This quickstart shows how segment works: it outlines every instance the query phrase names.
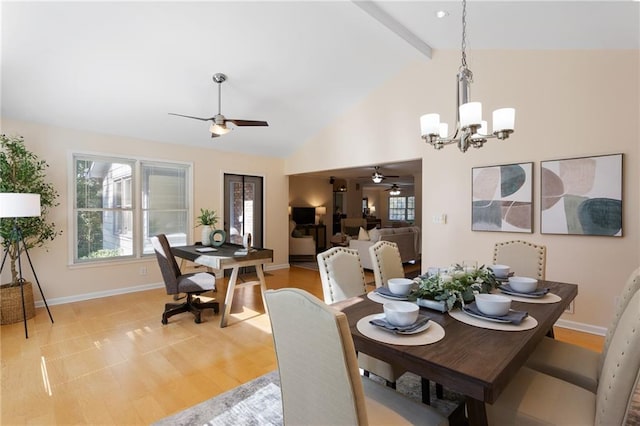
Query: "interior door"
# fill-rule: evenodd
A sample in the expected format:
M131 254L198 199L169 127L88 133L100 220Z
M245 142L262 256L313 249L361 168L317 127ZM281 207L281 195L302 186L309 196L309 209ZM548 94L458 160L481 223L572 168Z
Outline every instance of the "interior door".
M242 244L244 234L251 233L252 239L252 246L257 247L263 247L263 219L264 215L263 204L263 177L255 176L232 174L224 174L224 229L227 234L227 241L236 244Z

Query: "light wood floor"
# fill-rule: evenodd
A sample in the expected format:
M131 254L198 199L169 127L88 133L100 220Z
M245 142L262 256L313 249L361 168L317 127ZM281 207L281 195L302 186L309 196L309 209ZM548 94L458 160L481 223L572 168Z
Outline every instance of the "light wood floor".
M209 311L203 314L203 322L195 325L192 315L187 313L170 318L168 326L162 326L160 319L164 304L173 300L162 289L54 306L50 306L56 324L51 325L45 309L37 309L36 317L28 321L30 338L25 340L22 322L1 327L1 425L106 424L131 425L148 424L226 391L276 368L276 362L268 320L264 314L257 286L236 291L230 325L223 329L219 329L219 316ZM297 287L305 289L321 298L322 292L318 272L293 267L288 270L271 271L267 275L267 288ZM556 337L600 351L603 338L568 330L557 329ZM224 290L224 282L218 292L220 300ZM369 274L367 281L374 280Z

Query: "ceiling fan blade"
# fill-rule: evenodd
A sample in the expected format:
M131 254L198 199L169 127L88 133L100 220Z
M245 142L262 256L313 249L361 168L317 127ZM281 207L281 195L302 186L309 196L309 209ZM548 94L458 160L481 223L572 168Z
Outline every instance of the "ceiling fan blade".
M226 122L230 122L236 125L237 126L268 126L268 123L265 121L251 120L229 119L225 119Z
M214 119L214 117L208 118L204 118L186 115L174 113L167 113L170 115L178 116L183 117L200 120L203 121L209 121Z
M211 138L219 137L220 135L215 133L211 133Z

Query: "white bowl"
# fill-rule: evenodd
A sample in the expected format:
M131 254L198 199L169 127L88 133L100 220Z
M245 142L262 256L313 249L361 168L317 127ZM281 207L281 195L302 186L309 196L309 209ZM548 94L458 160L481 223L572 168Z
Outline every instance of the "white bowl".
M509 311L511 303L511 299L505 296L496 294L488 294L483 293L475 295L476 305L481 312L487 315L501 316L506 315Z
M509 286L514 290L518 292L525 293L530 293L536 290L538 281L537 279L526 277L513 276L509 278Z
M510 272L510 267L506 265L492 265L491 268L497 278L507 278Z
M387 283L389 290L394 294L403 296L407 296L410 292L414 283L414 281L410 279L404 278L390 278Z
M383 308L387 322L393 325L400 326L407 326L413 324L417 321L419 312L419 306L415 303L399 301L390 302L384 303Z

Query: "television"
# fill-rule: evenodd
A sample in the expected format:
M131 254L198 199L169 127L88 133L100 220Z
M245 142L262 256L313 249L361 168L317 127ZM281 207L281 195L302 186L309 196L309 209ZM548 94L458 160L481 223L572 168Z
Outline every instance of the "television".
M304 225L315 224L315 207L292 207L292 220L298 225Z

